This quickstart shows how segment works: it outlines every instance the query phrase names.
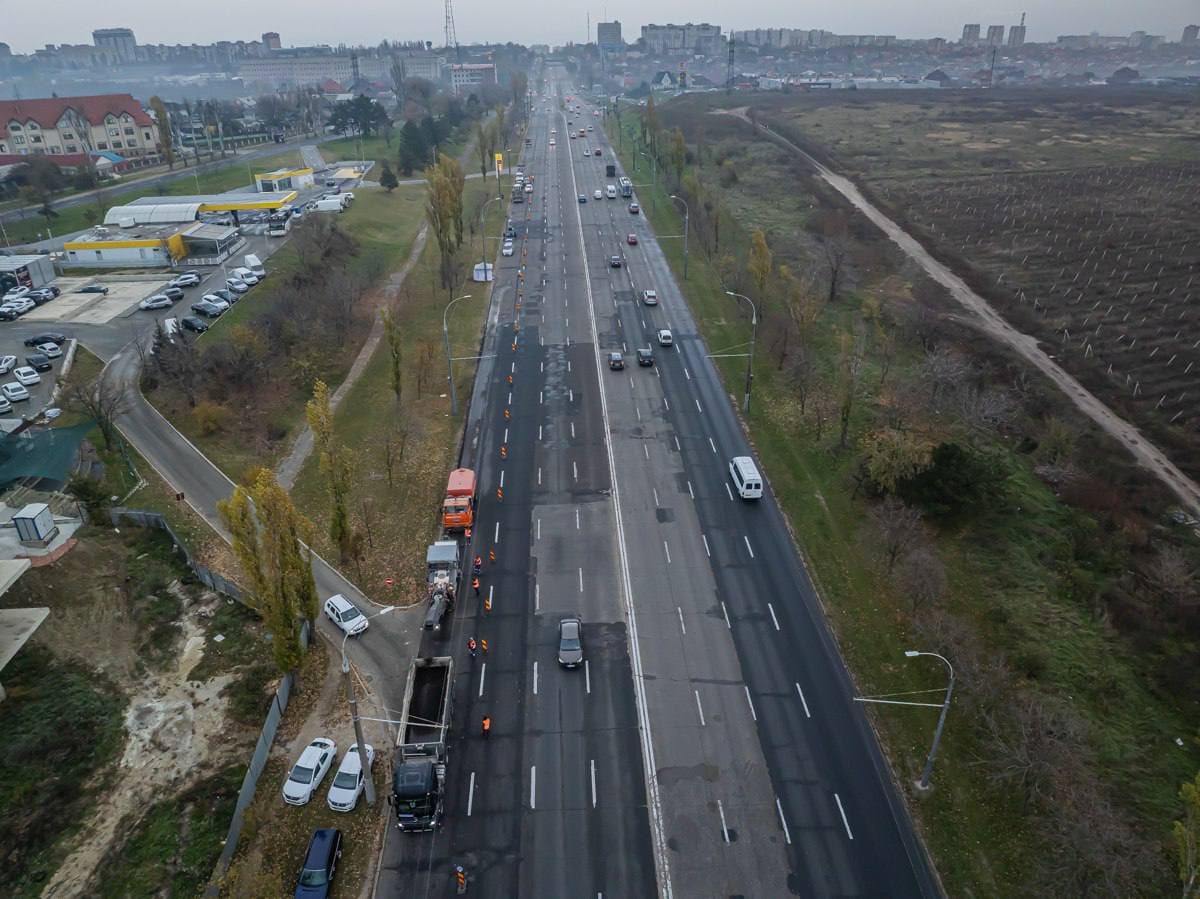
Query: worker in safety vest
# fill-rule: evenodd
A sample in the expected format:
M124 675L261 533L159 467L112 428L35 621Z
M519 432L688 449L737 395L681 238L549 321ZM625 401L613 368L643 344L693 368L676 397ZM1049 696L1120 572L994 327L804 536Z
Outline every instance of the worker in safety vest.
M475 595L478 597L480 594L480 580L478 576L473 578L472 585L474 589Z
M478 575L481 571L482 565L482 560L481 556L477 555L474 559L473 566L473 570L474 574Z
M490 735L491 722L491 716L485 715L482 720L482 734L485 739Z
M478 644L475 638L471 637L468 641L468 647L472 658L476 657Z

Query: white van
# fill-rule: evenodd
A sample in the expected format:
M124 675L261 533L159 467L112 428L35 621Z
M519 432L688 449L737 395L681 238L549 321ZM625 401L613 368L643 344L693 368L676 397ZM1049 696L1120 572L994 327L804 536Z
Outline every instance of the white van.
M762 478L752 458L747 456L733 457L729 464L730 475L740 497L744 499L754 499L761 498L763 494Z
M251 254L247 254L244 258L244 267L250 270L254 275L260 279L264 278L266 273L265 268L261 260L257 255Z
M328 197L317 200L315 204L315 211L322 212L343 212L345 204L341 197Z
M617 190L615 185L608 185L606 189L606 195L608 199L617 199Z

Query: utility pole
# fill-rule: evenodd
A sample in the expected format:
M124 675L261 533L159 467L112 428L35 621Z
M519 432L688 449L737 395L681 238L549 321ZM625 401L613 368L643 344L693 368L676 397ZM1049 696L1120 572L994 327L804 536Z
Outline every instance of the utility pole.
M448 370L448 380L451 403L451 416L457 416L457 407L456 388L453 376L452 359L448 335L448 317L451 307L460 300L471 298L469 294L453 299L448 303L444 311L443 324L443 330L444 346Z
M757 324L757 314L755 304L747 296L731 291L724 291L729 296L746 301L750 305L752 312L752 330L745 379L743 412L748 416L750 405L750 400L752 385L752 370Z
M348 660L343 651L342 662L342 671L345 681L358 750L359 759L363 770L366 801L369 806L373 807L376 802L375 788L368 763L361 723L358 713L357 701Z

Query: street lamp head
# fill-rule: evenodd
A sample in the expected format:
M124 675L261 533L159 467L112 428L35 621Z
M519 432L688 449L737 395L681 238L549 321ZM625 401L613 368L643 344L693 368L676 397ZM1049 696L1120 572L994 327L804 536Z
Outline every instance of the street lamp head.
M732 297L738 296L735 292L726 290L725 294Z
M915 657L920 655L920 652L912 650L906 650L903 654L907 657Z

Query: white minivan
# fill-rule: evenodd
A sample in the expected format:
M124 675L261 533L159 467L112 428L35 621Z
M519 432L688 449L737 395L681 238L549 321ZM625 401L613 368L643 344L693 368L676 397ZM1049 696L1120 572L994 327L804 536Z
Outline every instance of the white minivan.
M608 199L617 199L617 188L613 185L608 185L606 188L606 195Z
M740 497L744 499L754 499L761 498L763 494L763 485L762 478L752 458L747 456L733 457L729 464L730 475Z
M264 278L266 273L264 265L259 256L252 254L247 254L244 258L244 267L250 270L256 277L260 279Z

